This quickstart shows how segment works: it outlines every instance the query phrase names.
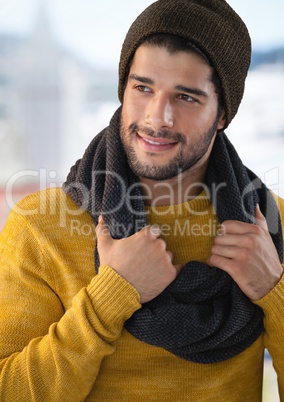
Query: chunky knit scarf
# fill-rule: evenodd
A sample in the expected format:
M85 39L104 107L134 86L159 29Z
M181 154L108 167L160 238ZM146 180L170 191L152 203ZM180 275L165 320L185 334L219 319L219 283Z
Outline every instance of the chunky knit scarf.
M189 260L180 274L158 297L142 306L125 324L126 329L138 339L152 345L161 347L182 358L199 363L216 363L232 357L246 349L259 337L263 329L263 311L246 297L228 274L217 268L208 267L205 263ZM80 206L89 212L97 225L98 216L102 214L113 238L117 239L131 235L146 225L146 214L137 179L130 169L120 139L119 131L121 109L117 110L107 128L95 137L87 149L82 159L73 166L63 187L66 193ZM260 203L260 208L267 218L270 232L281 261L283 257L283 248L281 224L276 204L267 189L259 179L243 165L236 152L224 133L219 133L217 137L211 154L206 181L209 190L219 188L212 199L219 221L230 219L253 223L256 204ZM99 256L95 249L96 270L99 266Z

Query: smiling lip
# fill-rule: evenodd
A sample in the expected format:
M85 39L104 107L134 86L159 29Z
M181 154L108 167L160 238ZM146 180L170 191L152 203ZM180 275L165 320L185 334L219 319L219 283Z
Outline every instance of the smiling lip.
M137 133L137 136L140 143L143 147L145 149L149 151L156 152L163 151L174 147L177 143L176 141L171 141L164 138L156 138L143 136L143 137Z

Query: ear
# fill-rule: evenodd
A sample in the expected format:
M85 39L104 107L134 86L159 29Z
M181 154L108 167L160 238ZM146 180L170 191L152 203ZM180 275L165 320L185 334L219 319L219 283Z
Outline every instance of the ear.
M223 110L219 118L219 119L217 127L217 131L219 131L223 129L226 123L226 118L224 110Z

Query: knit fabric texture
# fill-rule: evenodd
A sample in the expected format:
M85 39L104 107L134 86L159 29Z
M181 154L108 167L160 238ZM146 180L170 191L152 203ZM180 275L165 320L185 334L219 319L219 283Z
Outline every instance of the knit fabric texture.
M255 341L263 330L263 311L247 298L227 273L197 261L191 261L186 264L178 277L168 288L152 301L145 303L141 309L135 312L125 324L126 329L138 339L155 346L161 347L182 358L199 363L216 363L227 359L243 351ZM146 211L136 178L130 169L120 139L119 129L120 125L121 107L113 117L108 127L95 137L89 146L83 158L72 167L63 188L76 204L87 210L97 224L99 215L102 214L113 238L121 238L131 235L146 225ZM281 223L277 207L268 190L254 174L245 168L232 145L224 134L219 133L217 137L212 151L206 180L219 221L230 219L253 223L257 202L268 221L269 229L281 261L283 260L283 244ZM96 266L99 267L99 255L95 250Z
M167 33L180 36L197 45L208 57L219 75L223 92L226 116L226 127L230 123L237 111L243 95L246 75L250 64L251 52L251 43L249 34L244 23L235 11L229 6L225 0L158 0L143 11L132 24L124 41L121 52L119 70L119 87L118 92L121 103L123 99L124 88L127 78L128 67L136 50L145 38L156 33Z
M12 210L0 236L0 402L20 402L41 401L45 402L98 401L148 402L152 401L173 402L181 401L262 402L263 364L263 350L267 349L273 361L279 384L279 400L284 401L284 275L275 287L263 298L256 302L263 309L265 316L263 333L248 349L232 358L213 365L193 363L178 357L162 348L155 347L140 341L123 328L125 321L137 310L141 308L137 291L109 266L101 266L97 276L94 272L94 254L95 226L89 213L83 211L59 188L51 188L27 196ZM146 207L148 223L171 227L163 237L179 262L183 264L190 260L206 261L212 247L215 230L196 232L196 228L206 228L210 222L216 222L216 214L203 190L200 195L190 201L172 206ZM284 200L275 196L282 218L284 222ZM175 235L178 221L178 228L189 228L180 236ZM272 401L271 391L266 399Z

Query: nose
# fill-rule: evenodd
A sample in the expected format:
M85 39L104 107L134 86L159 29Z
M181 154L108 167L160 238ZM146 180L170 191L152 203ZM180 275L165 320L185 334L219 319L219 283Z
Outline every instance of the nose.
M151 98L147 106L145 117L145 123L153 129L157 131L162 128L173 128L174 123L172 106L169 98L162 94L157 94Z

